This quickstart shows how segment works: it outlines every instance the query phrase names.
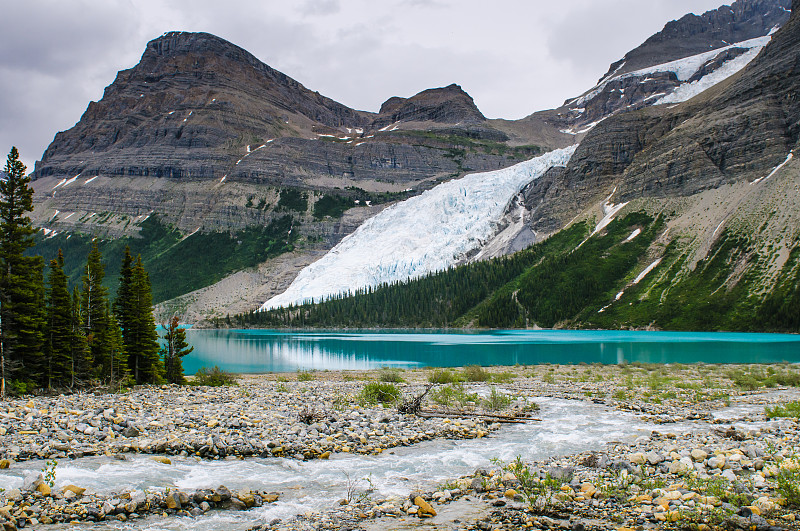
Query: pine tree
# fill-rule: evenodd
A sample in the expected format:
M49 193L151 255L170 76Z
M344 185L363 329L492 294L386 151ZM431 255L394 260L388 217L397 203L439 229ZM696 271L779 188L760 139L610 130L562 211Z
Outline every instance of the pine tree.
M84 329L89 351L89 359L96 375L102 379L110 374L110 355L106 336L108 331L107 290L102 284L105 273L97 241L95 240L88 256L86 268L83 278L82 308Z
M14 377L22 377L42 383L44 327L45 322L44 305L43 262L41 257L28 257L23 255L24 251L33 245L32 235L36 232L25 212L33 211L32 199L33 191L29 186L30 177L25 175L26 167L19 159L18 149L12 147L5 166L6 179L0 182L0 396L5 396L7 380Z
M121 328L123 340L125 345L129 345L130 339L129 335L131 328L133 300L132 292L133 286L133 258L131 255L129 246L126 246L120 270L119 281L117 292L117 296L114 302L113 310Z
M88 346L85 332L82 307L82 297L81 292L77 286L73 289L71 309L71 327L70 356L70 366L72 377L69 386L71 388L84 385L91 378L91 369Z
M107 330L104 336L104 341L106 342L105 349L109 354L109 373L103 376L103 378L108 377L111 384L118 383L127 375L127 362L123 337L119 322L112 312L110 307L107 303L106 308L106 316Z
M163 378L163 367L159 354L158 336L152 311L152 301L151 286L148 275L142 264L141 256L138 256L132 268L131 297L131 314L128 333L129 338L126 347L128 358L128 366L137 384L150 383L160 383Z
M174 316L168 323L163 325L165 329L164 339L165 343L161 348L161 352L165 369L165 373L167 382L183 385L187 382L184 376L182 362L181 358L185 356L193 351L193 347L188 348L185 329L179 326L178 316Z
M47 363L47 384L48 390L54 386L61 387L69 385L73 380L71 357L73 340L72 317L72 306L67 277L63 270L64 264L64 256L59 248L58 258L50 261L49 287L47 293L47 334L45 348L45 356Z

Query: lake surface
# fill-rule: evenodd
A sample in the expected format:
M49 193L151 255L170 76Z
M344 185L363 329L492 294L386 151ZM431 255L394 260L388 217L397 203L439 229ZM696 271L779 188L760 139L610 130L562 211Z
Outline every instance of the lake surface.
M188 329L187 338L195 350L183 360L185 372L192 375L198 368L217 365L224 370L239 373L292 372L300 369L319 370L362 370L385 366L400 367L452 367L468 365L511 365L599 363L616 364L626 362L659 363L770 363L783 362L800 363L800 335L727 333L540 330L508 330L468 332L461 331L309 331L241 330L210 330Z

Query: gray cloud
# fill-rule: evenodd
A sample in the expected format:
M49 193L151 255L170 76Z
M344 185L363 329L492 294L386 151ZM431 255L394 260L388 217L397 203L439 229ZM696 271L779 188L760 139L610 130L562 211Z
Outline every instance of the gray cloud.
M331 15L337 13L341 10L341 6L339 0L307 0L301 5L300 12L304 15L309 16L320 16Z
M518 0L458 0L307 0L298 3L279 0L229 0L224 7L216 0L55 0L28 0L4 5L4 26L0 41L0 152L17 144L27 165L39 158L56 132L73 126L91 100L97 100L119 70L134 66L148 41L169 30L206 31L229 40L310 88L357 109L377 111L381 103L392 96L410 96L424 89L458 82L488 117L519 118L540 109L553 107L591 87L612 63L670 21L690 11L711 9L723 0L564 0L557 2L522 2Z

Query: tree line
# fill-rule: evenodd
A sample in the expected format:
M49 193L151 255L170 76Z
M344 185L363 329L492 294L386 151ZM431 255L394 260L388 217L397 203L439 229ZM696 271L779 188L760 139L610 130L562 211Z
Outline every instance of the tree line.
M165 345L160 347L152 307L151 283L140 256L134 258L127 247L122 262L116 299L110 302L107 288L102 285L105 270L96 240L92 243L80 285L70 291L62 252L48 264L46 283L44 259L40 256L25 256L25 251L32 247L36 230L26 213L33 210L33 190L29 186L30 178L16 148L12 148L5 165L5 179L0 181L0 397L8 392L22 393L37 389L76 389L100 384L121 385L157 383L185 383L180 358L191 351L176 317L166 324Z

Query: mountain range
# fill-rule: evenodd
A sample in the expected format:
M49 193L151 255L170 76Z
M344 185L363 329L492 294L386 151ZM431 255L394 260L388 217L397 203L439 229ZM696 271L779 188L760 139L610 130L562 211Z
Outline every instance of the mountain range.
M248 311L292 288L296 303L316 296L304 291L303 269L327 254L351 246L359 259L346 267L372 267L385 272L346 288L353 291L430 275L437 270L506 255L585 228L579 247L562 260L605 260L633 241L637 247L593 295L555 320L536 315L536 289L516 277L486 292L478 303L451 320L466 326L619 326L676 328L682 324L663 317L650 299L658 293L659 306L674 305L670 295L734 293L736 314L689 326L743 328L741 319L777 297L790 298L798 283L798 172L793 156L800 132L797 100L800 33L789 0L740 0L711 12L674 21L610 67L597 85L553 110L537 112L518 121L487 120L458 84L386 100L377 113L353 110L308 89L234 45L206 33L171 32L149 42L139 64L118 74L99 102L92 102L75 127L57 135L34 169L35 223L44 229L36 250L47 255L64 246L76 256L67 267L76 278L87 241L95 234L105 240L110 264L125 243L140 251L154 278L154 295L162 313L180 312L190 322ZM408 238L414 249L431 248L416 258L382 256L374 242L381 232ZM407 220L416 217L435 235L437 224L447 228L435 241L418 241ZM493 178L520 184L493 186L491 195L468 195ZM636 220L625 240L609 244L623 219ZM715 278L697 279L714 262ZM559 149L568 156L545 158L544 153ZM515 316L492 309L512 305ZM334 264L324 274L342 277ZM353 245L360 237L367 252ZM535 277L535 263L524 274ZM505 321L491 321L492 310ZM453 208L429 208L442 202ZM469 200L453 203L459 193Z

